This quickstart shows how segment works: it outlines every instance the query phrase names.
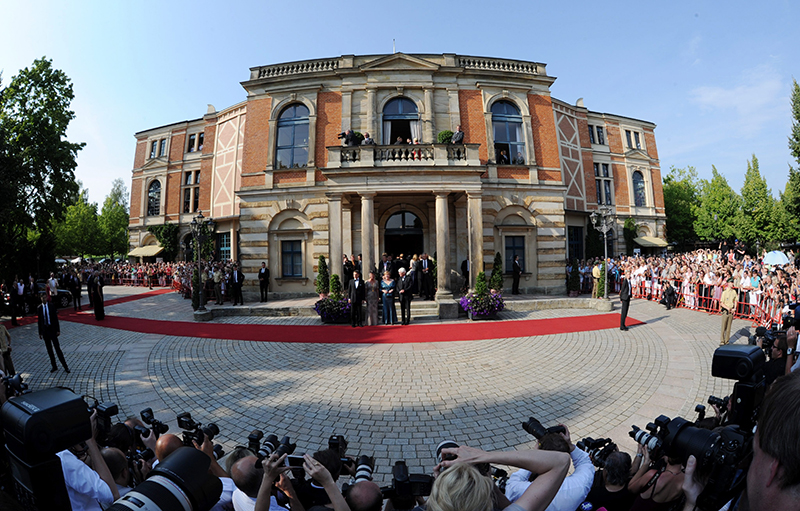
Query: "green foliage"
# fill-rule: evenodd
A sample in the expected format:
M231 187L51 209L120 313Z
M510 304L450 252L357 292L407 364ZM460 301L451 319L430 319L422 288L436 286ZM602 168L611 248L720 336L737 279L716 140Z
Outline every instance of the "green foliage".
M489 290L487 285L485 272L481 271L477 276L475 290L474 294L478 296L488 294Z
M450 143L452 138L453 132L449 130L443 130L438 133L437 138L438 143L443 144L448 144Z
M316 292L319 294L328 294L330 290L330 278L327 265L326 260L324 255L320 255L318 263L318 275L315 282Z
M789 147L791 153L800 165L800 87L797 81L793 79L793 84L791 96L792 125L791 134L789 137Z
M734 238L738 237L737 222L741 202L741 198L730 186L725 178L712 165L712 180L700 180L700 205L697 210L695 224L695 231L698 237L702 240L708 241Z
M578 259L574 259L573 263L571 266L568 283L568 291L580 291L580 282L579 263Z
M600 277L598 280L597 290L597 294L596 298L600 298L605 296L604 289L605 284L607 276L606 262L607 261L603 260L600 267L601 271Z
M627 255L632 255L634 247L634 240L638 235L638 227L635 221L632 217L628 217L625 222L623 228L623 235L626 245L626 251Z
M690 250L689 244L697 238L694 226L697 216L697 211L700 205L700 187L695 168L690 166L685 169L681 168L671 167L668 173L663 180L663 191L665 208L667 237L669 242L676 242L679 251Z
M357 145L361 145L361 144L365 138L363 134L361 132L355 131L353 133L356 139Z
M781 223L781 238L793 241L800 240L800 170L790 167L788 179L784 190L781 195L778 207Z
M498 251L494 258L493 266L489 282L489 288L498 291L502 291L504 286L503 269L503 264L502 255Z
M54 222L62 218L68 205L76 198L79 188L74 176L77 154L85 144L68 142L67 128L75 113L69 108L74 96L71 81L62 71L53 68L50 60L43 58L34 61L31 67L21 70L4 89L0 83L0 181L4 189L0 212L0 268L13 268L20 273L36 270L36 256L31 261L30 252L34 247L28 239L29 232L35 228L47 240L54 241L50 233Z
M128 232L129 216L128 212L127 191L123 179L115 179L112 183L112 190L106 198L99 219L99 227L102 235L99 252L107 254L112 259L117 255L127 255L129 245Z
M153 234L164 249L162 253L164 261L173 261L178 251L178 240L179 226L176 224L168 224L148 226L148 231Z
M55 233L57 251L64 255L78 255L82 257L98 253L98 248L100 237L100 231L97 214L97 204L88 202L88 191L83 190L76 203L67 207L65 218L61 221L55 222L53 229Z
M203 222L198 228L200 236L205 240L200 248L201 250L200 255L201 259L208 260L213 257L215 249L215 241L214 232L209 227L207 222Z
M771 192L767 187L766 180L760 173L757 157L753 155L752 160L748 162L743 186L741 192L741 213L738 217L738 234L748 244L754 244L757 240L763 245L766 240L773 239L776 232L774 224L774 199Z
M196 267L193 271L192 280L192 296L191 301L193 310L195 311L199 309L200 301L200 286L201 286L199 270Z
M343 298L343 290L342 285L340 281L339 275L333 273L330 277L330 299L334 301L341 301Z

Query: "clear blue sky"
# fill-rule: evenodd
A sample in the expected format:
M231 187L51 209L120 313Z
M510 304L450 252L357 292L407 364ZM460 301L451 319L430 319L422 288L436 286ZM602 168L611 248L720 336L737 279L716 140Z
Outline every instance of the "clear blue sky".
M246 98L239 83L249 78L249 67L303 59L355 54L391 53L393 37L398 51L409 53L455 53L546 62L548 73L558 78L551 90L555 97L573 104L581 96L590 110L618 114L655 122L661 168L695 166L701 178L710 178L712 163L739 192L748 159L755 152L774 196L784 188L791 156L786 145L791 123L789 99L792 77L800 78L800 38L797 31L800 9L798 0L658 2L472 2L337 2L81 1L12 0L3 3L0 25L0 65L4 83L35 59L46 55L73 80L76 97L72 105L77 115L68 133L70 140L87 142L78 159L77 176L89 190L91 201L102 203L115 177L129 182L134 156L135 132L174 122L201 117L210 103L220 110Z

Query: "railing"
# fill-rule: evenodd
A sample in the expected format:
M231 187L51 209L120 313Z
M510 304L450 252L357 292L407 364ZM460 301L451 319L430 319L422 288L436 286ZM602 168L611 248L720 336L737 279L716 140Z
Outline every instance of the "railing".
M478 154L480 144L417 144L413 145L388 145L328 146L328 168L354 168L408 166L481 166Z
M324 59L300 62L273 65L256 68L258 73L253 73L258 78L267 78L317 72L330 71L337 69L339 64L339 58L335 59Z
M469 69L520 73L538 75L544 73L544 65L536 63L502 59L483 58L475 57L459 57L459 65L464 68Z

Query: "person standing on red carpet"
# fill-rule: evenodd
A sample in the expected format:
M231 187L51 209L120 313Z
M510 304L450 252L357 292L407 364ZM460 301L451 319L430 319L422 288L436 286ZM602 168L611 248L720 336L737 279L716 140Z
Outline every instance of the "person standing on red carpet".
M620 331L627 331L626 320L629 308L631 297L631 290L629 276L629 270L626 269L621 282L620 289L621 312L620 327Z
M51 373L57 371L56 360L53 351L54 350L66 373L70 373L70 371L60 347L58 337L60 334L60 327L57 313L53 304L49 304L47 300L47 295L43 294L41 297L42 304L38 307L38 331L40 339L44 340L48 355L51 362Z

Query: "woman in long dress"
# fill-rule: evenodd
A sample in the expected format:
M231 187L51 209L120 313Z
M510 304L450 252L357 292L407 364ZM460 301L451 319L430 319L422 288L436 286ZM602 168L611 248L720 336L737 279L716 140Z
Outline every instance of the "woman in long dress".
M94 286L93 293L94 298L93 303L96 320L103 320L105 316L104 305L104 293L103 289L104 285L104 281L102 275L97 272L94 273L93 288Z
M378 325L378 305L381 293L380 284L376 278L376 273L373 271L369 271L369 278L366 283L367 323L368 326L374 326Z
M391 278L391 274L388 271L384 273L385 274L381 283L383 322L387 325L397 323L396 307L395 306L394 300L396 285L395 281Z

